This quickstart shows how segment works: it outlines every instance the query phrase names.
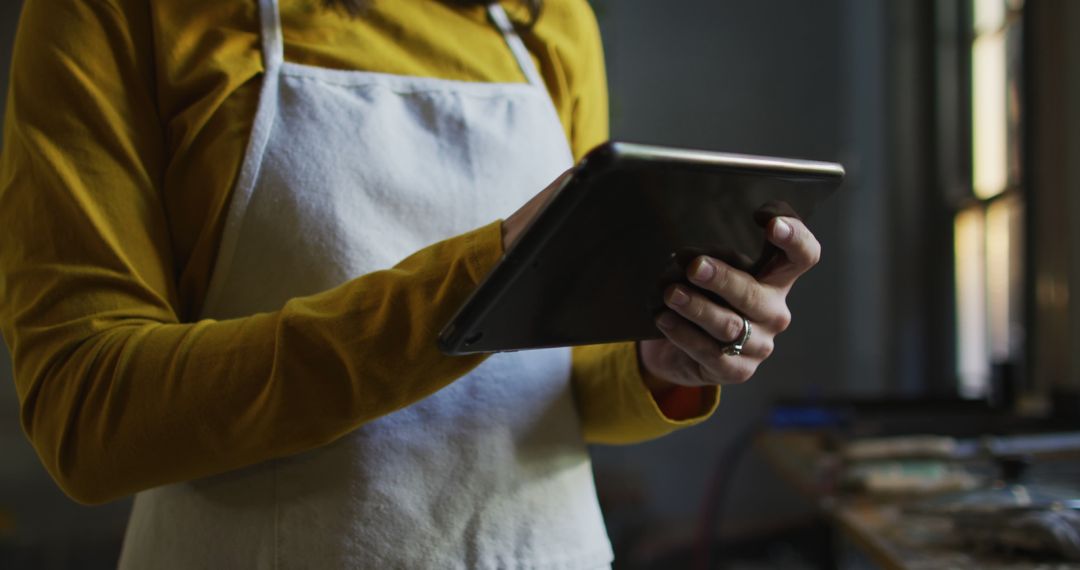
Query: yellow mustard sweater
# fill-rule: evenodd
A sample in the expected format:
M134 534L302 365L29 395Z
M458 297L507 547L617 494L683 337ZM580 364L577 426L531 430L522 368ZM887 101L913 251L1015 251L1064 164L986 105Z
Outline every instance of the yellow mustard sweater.
M69 495L80 502L101 502L154 486L206 476L326 444L364 423L426 397L478 365L484 357L446 357L436 349L435 334L501 255L500 222L425 248L398 264L314 296L294 299L275 312L225 321L197 320L256 106L262 70L256 0L26 0L16 39L0 166L0 328L12 353L23 424L47 469ZM320 66L473 81L524 81L512 55L481 8L454 8L434 0L378 0L358 19L323 8L321 0L281 0L286 60ZM706 418L719 402L718 390L671 390L655 397L643 386L633 343L574 349L572 381L587 441L623 444L655 437ZM597 24L585 0L548 0L541 19L523 38L542 71L576 156L607 138L606 84Z

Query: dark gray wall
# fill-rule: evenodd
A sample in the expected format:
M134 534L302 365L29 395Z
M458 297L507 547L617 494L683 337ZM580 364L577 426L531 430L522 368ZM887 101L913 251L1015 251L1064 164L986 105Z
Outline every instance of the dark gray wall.
M1064 170L1064 187L1068 197L1069 231L1071 255L1069 259L1070 274L1068 278L1070 290L1070 352L1072 356L1070 371L1057 388L1080 397L1080 325L1080 274L1080 186L1080 160L1075 159L1080 155L1080 110L1076 103L1080 98L1080 27L1080 3L1057 0L1056 4L1059 12L1063 17L1064 45L1062 66L1071 72L1065 74L1063 99L1065 103L1062 115L1063 145L1067 166Z
M635 504L633 521L645 535L691 536L709 484L721 477L733 477L723 528L731 533L771 526L806 514L808 506L787 490L752 449L739 463L714 466L721 453L743 443L746 432L777 398L836 394L870 396L956 395L952 366L951 234L939 170L957 170L964 132L935 140L935 121L965 122L951 109L934 109L932 88L956 87L956 81L933 82L935 73L962 74L955 61L935 58L936 34L955 34L955 29L934 30L931 11L956 9L957 0L917 2L878 0L760 0L754 3L731 0L596 0L608 53L614 137L722 150L840 160L850 173L843 190L812 221L825 250L822 264L800 282L789 299L795 318L792 329L780 339L777 352L748 385L726 389L719 413L704 426L633 448L596 448L594 455L601 490L619 489L613 500ZM1062 218L1060 225L1037 220L1061 258L1053 276L1075 293L1080 256L1080 224L1074 223L1080 179L1080 162L1071 159L1080 143L1080 113L1073 104L1080 82L1079 4L1063 0L1044 0L1031 8L1054 8L1061 31L1060 57L1039 56L1052 62L1046 70L1055 86L1050 95L1059 102L1039 109L1056 128L1052 148L1036 149L1039 173L1053 172L1061 199L1046 206ZM1080 334L1076 334L1080 303L1060 306L1061 335L1044 335L1038 345L1054 343L1062 365L1042 372L1075 394L1080 363ZM1040 266L1034 287L1043 286Z
M1080 98L1080 10L1080 3L1070 2L1064 7L1066 36L1065 57L1065 68L1071 71L1067 75L1067 90L1063 100L1068 102L1065 107L1064 128L1067 134L1066 152L1068 168L1066 184L1071 200L1069 211L1071 218L1070 242L1073 244L1070 265L1073 273L1070 277L1071 297L1071 321L1073 328L1071 339L1071 351L1073 358L1071 365L1072 372L1061 388L1073 394L1080 394L1080 334L1075 323L1080 323L1080 275L1076 274L1080 266L1080 191L1080 160L1075 160L1080 154L1080 108L1076 103Z
M1080 24L1080 3L1067 0L1044 0L1029 6L1032 17L1031 49L1041 56L1031 71L1034 106L1031 113L1032 133L1032 166L1028 181L1037 193L1030 206L1041 221L1029 234L1033 242L1030 254L1035 260L1034 274L1033 319L1029 345L1033 360L1033 383L1042 394L1052 391L1070 394L1072 402L1057 401L1063 414L1075 417L1080 407L1080 320L1080 217L1080 163L1075 159L1080 151L1080 111L1076 104L1080 94Z
M887 26L884 2L861 0L761 0L753 2L734 0L597 0L596 5L605 39L613 104L613 138L719 150L841 161L850 173L843 190L816 213L813 226L824 248L822 263L798 283L789 300L795 318L791 329L779 339L777 351L748 385L726 388L718 415L704 426L632 448L596 448L594 455L601 486L610 485L609 478L644 482L644 505L656 529L689 527L700 510L708 483L720 475L713 466L721 452L736 443L777 397L811 397L838 393L876 395L888 388L884 369L886 277L885 133L888 129L885 86ZM724 466L724 472L735 476L725 526L736 531L806 514L806 505L788 491L753 452L738 465Z

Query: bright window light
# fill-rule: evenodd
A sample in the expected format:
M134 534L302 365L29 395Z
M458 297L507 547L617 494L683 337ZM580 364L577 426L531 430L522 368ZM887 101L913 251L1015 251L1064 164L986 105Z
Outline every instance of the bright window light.
M1004 26L1006 19L1006 4L1005 0L973 0L973 6L974 26L976 34L992 33L998 31Z
M957 371L960 381L960 394L967 398L979 398L986 395L989 376L989 341L987 333L986 262L986 249L987 245L985 221L981 205L961 212L955 218L954 236L957 321Z
M974 42L972 54L972 129L973 187L977 198L987 199L1003 192L1008 185L1008 156L1007 152L1008 120L1006 70L1006 36L1002 32L977 37Z
M1012 331L1013 317L1015 313L1012 276L1017 268L1013 267L1015 245L1012 233L1016 209L1011 200L1001 199L990 204L986 212L986 286L988 306L989 334L990 353L994 362L1003 362L1008 360L1012 354Z

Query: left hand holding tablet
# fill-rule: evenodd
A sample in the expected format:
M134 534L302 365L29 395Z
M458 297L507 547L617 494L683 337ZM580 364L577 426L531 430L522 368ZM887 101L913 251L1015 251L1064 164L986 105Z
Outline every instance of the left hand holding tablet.
M773 353L775 337L789 326L792 318L785 299L796 279L819 262L821 248L819 242L801 221L786 216L771 219L767 227L767 239L780 249L780 255L756 278L719 260L703 256L696 259L687 267L687 278L695 287L679 284L669 287L664 297L668 310L657 317L657 326L666 338L639 342L638 348L643 376L648 387L655 392L678 385L695 387L742 383L750 379L760 364ZM717 304L700 290L708 290L726 301L731 308Z

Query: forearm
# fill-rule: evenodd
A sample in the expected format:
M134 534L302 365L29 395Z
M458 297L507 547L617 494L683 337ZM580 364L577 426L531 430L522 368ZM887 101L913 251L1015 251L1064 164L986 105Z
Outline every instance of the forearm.
M499 255L499 224L495 224L422 250L393 269L371 274L319 295L291 300L282 310L240 319L182 324L118 321L74 343L34 369L19 368L24 425L47 468L70 495L83 502L101 502L153 486L210 475L322 445L369 421L427 396L481 363L482 357L446 357L436 349L435 334ZM48 344L31 334L21 337Z

